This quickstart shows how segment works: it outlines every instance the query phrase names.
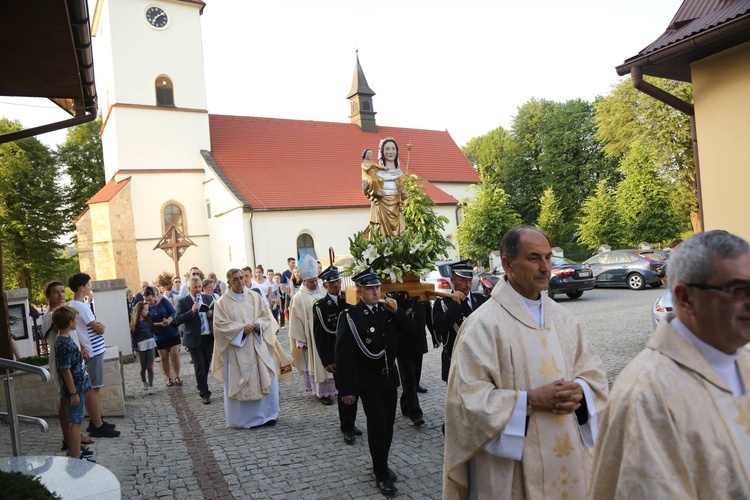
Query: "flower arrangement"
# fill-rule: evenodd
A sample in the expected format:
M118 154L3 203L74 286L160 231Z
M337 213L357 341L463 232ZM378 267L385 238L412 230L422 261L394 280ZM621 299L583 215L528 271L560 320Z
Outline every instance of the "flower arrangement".
M371 266L381 278L388 279L392 282L403 282L403 277L410 274L419 276L423 279L435 268L434 260L439 259L441 252L437 250L432 242L425 242L422 235L408 229L399 237L393 238L374 233L368 238L362 230L350 238L350 251L354 261L344 269L344 275L356 275Z

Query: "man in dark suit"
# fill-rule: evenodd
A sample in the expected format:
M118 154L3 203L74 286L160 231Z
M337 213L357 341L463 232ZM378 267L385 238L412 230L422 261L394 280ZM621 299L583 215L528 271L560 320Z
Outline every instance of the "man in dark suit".
M183 325L183 345L188 349L192 359L197 383L197 387L204 404L210 404L211 391L209 390L207 381L208 373L213 353L214 340L213 329L213 297L201 293L202 283L199 277L191 277L188 283L188 295L177 300L176 313L176 325Z
M388 457L393 435L399 378L395 362L399 347L399 338L408 337L413 331L413 323L392 297L380 302L380 282L377 274L371 268L353 277L360 300L355 306L339 315L334 359L341 398L346 405L355 405L359 395L367 420L368 442L377 488L385 495L395 494L398 490L393 483L398 477L388 466Z
M315 344L322 363L326 370L334 375L334 380L339 391L338 398L338 407L341 431L344 435L344 441L348 444L353 444L356 436L362 436L362 431L355 427L357 405L348 405L343 403L335 368L334 353L338 320L341 312L348 310L351 306L347 304L341 292L341 279L337 267L329 266L318 276L323 282L327 295L313 305L313 317Z
M436 335L443 345L443 351L441 355L442 369L441 373L442 379L447 382L452 354L457 334L465 318L485 302L488 298L481 294L471 291L473 271L470 259L451 264L451 279L454 291L451 298L440 297L435 300L433 307L433 324Z

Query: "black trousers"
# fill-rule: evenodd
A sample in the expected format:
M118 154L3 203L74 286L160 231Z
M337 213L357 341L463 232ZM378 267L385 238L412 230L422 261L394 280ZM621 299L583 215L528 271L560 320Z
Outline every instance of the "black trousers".
M382 481L389 478L388 469L388 457L392 441L397 398L397 387L380 392L364 392L360 394L362 404L367 420L368 443L373 465L373 471L377 480Z
M208 397L212 394L208 387L207 378L213 352L214 344L214 334L208 335L201 335L201 343L199 348L189 348L189 353L192 359L198 389L201 397Z
M338 410L340 422L340 428L342 433L350 432L354 432L357 410L358 404L356 403L352 405L347 405L343 403L341 394L339 393L338 398ZM334 372L334 381L338 390L337 376Z
M421 409L416 388L417 388L418 380L416 372L418 366L421 372L422 355L420 353L418 363L414 356L398 356L397 360L401 378L402 394L400 398L400 407L402 415L409 417L413 421L417 420L423 417L423 413Z

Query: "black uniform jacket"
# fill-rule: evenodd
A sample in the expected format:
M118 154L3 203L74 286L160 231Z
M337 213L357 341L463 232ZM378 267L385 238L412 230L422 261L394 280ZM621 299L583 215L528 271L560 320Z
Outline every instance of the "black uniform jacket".
M485 302L487 301L487 297L481 294L474 292L470 292L472 306L470 309L466 300L459 305L452 299L444 297L440 297L435 300L433 307L433 324L436 335L444 345L441 357L442 361L442 380L447 381L449 367L453 349L457 334L465 318Z
M395 389L400 383L398 372L395 364L400 341L412 342L411 336L414 329L413 323L407 316L405 311L399 307L395 315L388 311L379 303L372 307L379 312L373 313L361 300L357 305L340 315L338 325L335 349L335 362L339 392L342 396L355 395L365 392L374 392Z
M317 350L324 367L334 364L334 352L336 340L337 326L340 313L351 308L342 295L338 295L338 303L334 302L327 293L326 296L320 300L316 301L313 307L313 321L314 327L313 331Z

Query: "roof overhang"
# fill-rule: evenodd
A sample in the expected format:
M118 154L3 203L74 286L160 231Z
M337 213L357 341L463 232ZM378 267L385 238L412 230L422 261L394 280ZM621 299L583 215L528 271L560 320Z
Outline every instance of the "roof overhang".
M644 74L657 77L687 82L691 82L691 71L690 64L696 61L750 41L750 15L744 15L735 19L683 39L654 51L632 57L616 68L618 75L623 76L631 73L633 67L640 67Z
M8 142L77 125L97 118L97 98L95 86L89 15L86 0L0 0L0 17L3 21L0 31L0 44L2 56L3 75L0 79L0 95L7 96L48 98L71 115L70 119L0 135L0 143Z

